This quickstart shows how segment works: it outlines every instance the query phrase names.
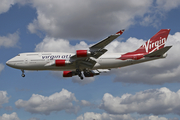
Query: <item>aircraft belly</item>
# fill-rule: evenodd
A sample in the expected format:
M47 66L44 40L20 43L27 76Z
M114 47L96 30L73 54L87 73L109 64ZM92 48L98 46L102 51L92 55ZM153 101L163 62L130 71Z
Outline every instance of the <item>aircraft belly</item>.
M94 69L107 69L116 68L120 66L122 66L120 65L125 63L121 60L117 59L100 59L96 65L95 64Z
M57 70L62 71L67 70L71 70L75 69L75 66L71 65L59 66L52 65L54 66L44 66L48 63L46 62L38 62L34 63L36 62L32 63L34 62L29 62L28 64L24 64L24 63L20 65L19 65L15 68L19 69L28 70Z
M76 70L75 66L68 65L66 66L53 66L44 68L47 70L51 70L62 71L71 71Z
M107 69L116 68L123 67L131 65L140 63L153 60L160 59L159 57L155 57L151 58L147 57L149 58L143 58L139 60L134 60L130 59L126 60L114 59L103 59L102 61L102 59L98 61L98 62L94 67L93 69Z

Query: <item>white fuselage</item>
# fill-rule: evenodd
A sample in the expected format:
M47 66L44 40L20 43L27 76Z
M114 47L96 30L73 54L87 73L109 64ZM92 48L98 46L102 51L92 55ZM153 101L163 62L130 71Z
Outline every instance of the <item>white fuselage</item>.
M73 53L52 52L51 52L36 52L32 53L22 53L7 61L6 64L11 67L18 69L25 70L51 70L68 71L72 71L76 69L78 67L74 64L68 64L64 66L58 66L52 65L54 66L48 66L48 64L53 62L58 59L59 61L60 59L63 60L70 61L70 57L74 55ZM160 57L154 57L152 58L148 57L144 57L138 60L134 60L130 59L125 60L117 59L121 57L121 54L119 53L106 53L97 59L93 58L91 58L97 62L92 69L109 69L127 66L130 65L148 61L157 59L165 57L166 56Z

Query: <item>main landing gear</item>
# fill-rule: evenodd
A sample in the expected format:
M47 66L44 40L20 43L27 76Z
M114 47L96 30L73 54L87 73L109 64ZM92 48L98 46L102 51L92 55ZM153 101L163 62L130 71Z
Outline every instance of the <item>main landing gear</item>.
M21 76L24 77L25 77L24 70L21 70L22 72Z
M77 76L78 75L81 79L82 81L83 79L83 77L81 72L80 69L76 69Z

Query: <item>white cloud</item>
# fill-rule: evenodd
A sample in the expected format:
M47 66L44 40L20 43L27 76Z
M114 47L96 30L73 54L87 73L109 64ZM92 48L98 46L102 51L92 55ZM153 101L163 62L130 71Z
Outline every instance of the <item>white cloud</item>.
M71 45L68 40L60 39L53 38L49 37L46 36L41 43L37 44L35 50L35 51L48 52L52 51L53 52L70 52L75 53L76 50L81 49L88 49L88 45L83 41L82 41L78 44L77 44L74 46Z
M93 105L89 102L85 100L81 100L80 103L82 106L90 106Z
M178 8L180 5L180 1L178 0L170 0L172 1L166 0L155 0L154 3L149 10L146 15L145 14L142 20L141 22L140 20L140 25L147 26L152 26L157 28L161 25L161 21L164 19L166 19L166 15L170 10Z
M127 28L131 25L136 24L135 18L143 19L143 16L150 11L154 0L140 0L136 1L132 0L127 1L121 0L112 0L114 1L102 0L95 1L87 0L85 2L82 0L78 0L74 1L68 0L65 2L62 0L33 0L30 1L33 6L37 11L37 18L33 20L33 22L28 25L28 28L31 33L35 33L39 34L39 32L45 32L48 36L55 37L59 37L65 39L96 39L101 36L105 35L111 31L115 31L121 28Z
M77 118L76 120L134 120L129 114L127 115L113 115L105 113L99 114L100 113L89 112L85 112L87 113L83 113L85 114L78 117Z
M15 0L0 0L0 4L1 2L0 7L0 14L7 12L9 10L11 6L15 4Z
M178 0L170 0L172 1L166 0L161 1L163 0L156 0L157 7L161 10L164 11L170 11L172 9L179 7L180 3L180 1Z
M31 119L27 119L30 120L41 120L37 118L29 118Z
M19 108L23 108L27 111L31 113L42 114L44 114L49 115L51 112L56 111L60 111L64 110L69 113L76 113L79 109L79 107L73 105L73 102L78 102L75 97L74 94L64 89L62 89L62 91L58 93L55 93L47 97L41 95L35 94L33 94L31 98L27 101L20 99L19 100L15 102L16 107Z
M1 72L4 68L4 65L2 64L0 64L0 74Z
M2 104L7 103L8 103L9 97L7 97L7 92L5 91L0 91L0 109L2 106Z
M178 118L169 118L169 119L164 117L160 117L151 115L151 116L146 117L138 119L139 120L178 120Z
M37 11L37 18L33 20L33 22L28 25L28 28L31 33L35 33L37 34L44 33L52 37L67 39L90 39L88 40L96 39L112 31L116 31L120 28L124 28L126 29L135 24L140 24L145 26L152 25L155 27L160 26L161 22L165 17L167 12L178 7L180 4L179 0L168 1L168 0L137 0L139 1L130 0L126 1L122 0L115 0L111 1L105 0L100 0L96 1L88 0L85 2L82 0L78 0L74 1L68 0L65 2L62 0L32 0L28 1Z
M20 120L17 114L18 113L13 112L12 114L3 114L1 117L0 115L0 120Z
M134 38L135 37L131 37L124 42L118 41L116 40L111 43L106 47L108 51L106 52L113 53L122 53L131 52L137 49L143 44L147 41L146 40Z
M149 114L158 115L167 114L171 113L180 115L180 105L178 101L180 100L180 90L179 90L176 92L170 91L168 88L164 87L165 88L156 89L152 89L140 92L138 92L134 95L130 94L125 94L120 97L115 97L112 95L108 93L105 93L103 97L102 102L100 105L100 108L111 114L127 114L132 113L145 114Z
M19 39L19 32L18 31L12 34L8 34L7 36L0 36L0 48L2 46L7 47L7 48L16 46L17 43Z
M163 117L155 116L153 115L145 117L139 118L132 117L130 114L119 115L115 115L106 113L98 114L100 113L89 112L88 112L84 113L84 114L77 117L76 120L178 120L177 118L173 118L171 119L170 117L170 119Z

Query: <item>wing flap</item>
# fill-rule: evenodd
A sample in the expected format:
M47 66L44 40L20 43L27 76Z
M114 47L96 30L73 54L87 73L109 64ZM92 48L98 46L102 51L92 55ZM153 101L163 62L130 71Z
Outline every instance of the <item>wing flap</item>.
M104 72L105 72L105 73L110 71L110 69L97 69L97 71L101 73Z
M80 61L79 62L79 66L82 67L88 68L92 69L96 63L97 62L89 58L88 60Z
M101 49L101 50L94 52L94 53L93 57L97 59L98 58L106 52L109 50L105 49Z

